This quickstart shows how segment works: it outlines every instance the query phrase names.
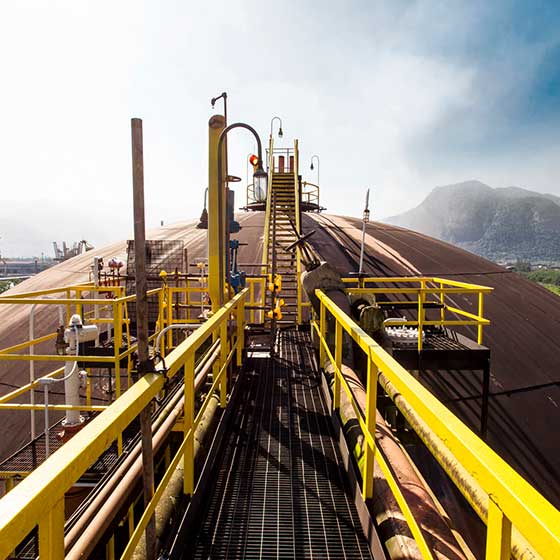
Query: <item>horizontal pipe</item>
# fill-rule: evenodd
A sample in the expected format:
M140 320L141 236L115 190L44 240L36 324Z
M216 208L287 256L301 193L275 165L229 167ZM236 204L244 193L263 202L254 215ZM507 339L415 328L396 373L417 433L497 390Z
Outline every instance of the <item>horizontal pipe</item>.
M142 463L140 453L140 442L131 450L129 455L66 536L65 541L65 547L68 559L85 557L92 551L99 539L106 531L115 515L129 496L141 473ZM161 413L159 424L155 427L154 440L154 453L158 450L184 409L184 394L183 390L178 390L177 394ZM195 392L199 390L205 381L207 375L220 352L220 343L218 339L211 347L212 355L195 369Z
M443 442L416 413L406 399L399 393L384 373L379 373L379 383L432 454L484 523L488 520L488 495L465 468L459 463ZM512 553L516 560L536 560L542 558L530 545L516 528L512 526Z

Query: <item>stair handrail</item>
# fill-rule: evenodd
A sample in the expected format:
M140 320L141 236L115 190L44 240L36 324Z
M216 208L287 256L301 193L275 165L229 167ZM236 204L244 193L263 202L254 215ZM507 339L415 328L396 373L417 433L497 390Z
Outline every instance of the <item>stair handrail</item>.
M295 216L296 233L297 237L301 236L301 211L300 206L301 190L299 178L299 158L298 139L294 139L294 167L293 171L294 177ZM302 296L301 273L301 252L298 244L296 247L296 269L297 291L297 323L299 326L302 322Z
M272 135L269 137L268 164L268 182L266 196L266 206L264 230L262 257L262 267L261 274L265 275L268 273L269 233L270 222L271 204L272 180L274 169L274 155L273 157L274 141Z

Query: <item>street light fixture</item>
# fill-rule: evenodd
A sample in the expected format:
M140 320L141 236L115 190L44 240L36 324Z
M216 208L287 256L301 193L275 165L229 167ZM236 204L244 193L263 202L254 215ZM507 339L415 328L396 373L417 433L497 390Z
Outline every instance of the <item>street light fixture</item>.
M257 202L264 202L266 198L267 174L262 167L261 163L259 167L253 177L254 191Z
M283 138L282 122L281 118L276 116L271 119L270 135L272 138L273 132L273 122L276 120L278 120L280 124L279 127L278 134L279 138Z
M320 161L319 156L315 155L313 155L311 159L311 161L310 170L314 170L313 160L316 158L317 162L317 183L319 186L320 180L319 176L320 166Z

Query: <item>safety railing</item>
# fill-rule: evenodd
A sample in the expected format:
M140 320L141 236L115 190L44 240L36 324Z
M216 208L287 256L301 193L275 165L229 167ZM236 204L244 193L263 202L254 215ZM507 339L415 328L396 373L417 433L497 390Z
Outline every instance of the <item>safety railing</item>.
M312 323L320 341L320 363L323 368L328 357L334 368L333 409L339 410L342 390L347 395L353 407L364 436L364 459L362 477L362 491L364 499L373 498L375 492L373 471L374 459L378 462L424 558L434 558L422 531L414 517L398 482L375 442L377 388L378 378L381 373L394 386L396 393L407 401L417 415L445 445L463 468L470 473L488 497L487 517L483 520L487 526L486 558L509 559L512 546L512 533L520 532L538 554L545 558L560 558L560 513L543 497L455 416L420 383L368 335L322 291L317 290L316 294L320 302L320 317ZM361 410L347 381L342 373L342 350L344 333L354 341L367 358L366 411ZM330 347L326 339L327 323L334 328L334 347ZM437 279L442 283L461 284ZM453 286L458 289L465 286Z
M302 184L301 200L304 205L316 206L319 207L319 186L310 182L304 181Z
M136 295L124 296L124 289L119 286L110 286L96 287L91 284L78 285L0 297L0 305L30 306L30 339L23 342L0 350L0 360L38 362L59 362L63 361L96 363L101 367L110 367L115 369L115 390L117 398L121 393L120 364L127 359L128 382L130 386L131 357L136 348L136 344L129 344L130 337L127 304L135 301ZM58 333L54 332L35 338L31 326L37 306L56 306L63 310L63 326L67 325L71 315L77 314L86 319L89 324L106 324L112 332L114 340L114 355L93 355L41 354L35 353L35 347L42 344L56 339ZM0 407L9 400L26 392L23 387L0 398ZM161 289L154 289L147 293L149 298L159 297ZM37 386L37 382L31 374L30 383L25 389L32 390ZM101 316L100 311L109 312ZM82 410L88 410L89 403ZM57 372L50 372L51 377ZM124 345L125 338L128 343ZM62 410L63 405L58 405Z
M270 148L267 151L269 166L275 173L293 173L296 167L293 148L272 148L272 152Z
M133 530L122 558L130 558L174 471L180 461L184 460L184 493L189 496L194 490L194 433L214 393L219 392L220 406L225 407L227 392L227 369L233 358L240 366L244 344L245 304L248 293L247 288L238 294L165 358L166 371L147 373L97 417L89 423L67 443L0 500L0 559L8 556L37 525L39 533L39 554L41 559L56 560L64 557L64 495L87 469L117 438L122 437L122 432L152 401L164 387L166 380L184 372L184 399L183 440L156 488L154 494L137 525ZM214 338L219 341L219 361L212 379L212 385L200 407L195 411L195 355L205 342ZM235 329L231 329L234 316L236 322Z
M418 351L422 350L423 346L422 328L430 326L455 327L460 326L475 326L477 330L477 344L483 344L483 329L491 323L484 315L484 295L494 291L490 287L444 279L437 277L394 277L374 278L362 278L364 279L346 278L342 281L348 286L347 293L398 296L401 300L380 301L376 302L381 308L390 306L396 303L409 306L408 311L416 313L416 318L410 317L398 321L398 325L416 327L419 333L418 340ZM452 295L461 295L475 298L477 307L476 313L472 313L458 307L453 301ZM426 318L429 306L437 313L438 318ZM402 300L403 297L413 296L414 300ZM453 314L453 318L449 318L449 314ZM430 301L430 296L435 299Z
M170 286L170 280L165 281L160 296L160 309L159 313L160 321L157 327L157 331L174 324L199 324L204 318L204 314L211 310L209 295L208 284L205 277L190 276L183 278L184 286ZM266 285L266 277L262 275L252 275L245 278L245 284L248 289L246 308L249 322L253 324L262 324L264 320ZM163 353L167 352L173 348L172 332L168 331L166 335L167 339L166 348Z

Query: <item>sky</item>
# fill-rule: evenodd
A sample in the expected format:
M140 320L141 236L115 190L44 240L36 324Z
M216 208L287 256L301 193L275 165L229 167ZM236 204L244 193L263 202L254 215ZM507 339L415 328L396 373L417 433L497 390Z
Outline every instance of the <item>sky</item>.
M284 137L278 145L289 146L299 138L301 170L304 180L317 182L317 168L309 170L311 155L318 154L322 205L334 214L361 216L366 189L370 187L372 219L380 219L416 207L435 186L477 179L494 187L517 186L560 195L560 3L555 0L489 1L427 0L286 1L270 3L255 0L239 1L26 1L0 3L0 179L2 198L0 209L0 251L4 257L52 255L52 241L85 239L97 246L133 235L130 118L143 119L146 211L147 228L200 217L208 174L208 121L213 113L209 99L227 91L229 123L240 121L254 126L266 144L273 116L282 118ZM235 186L237 207L245 204L246 157L256 146L246 130L229 133L229 169L244 180Z

